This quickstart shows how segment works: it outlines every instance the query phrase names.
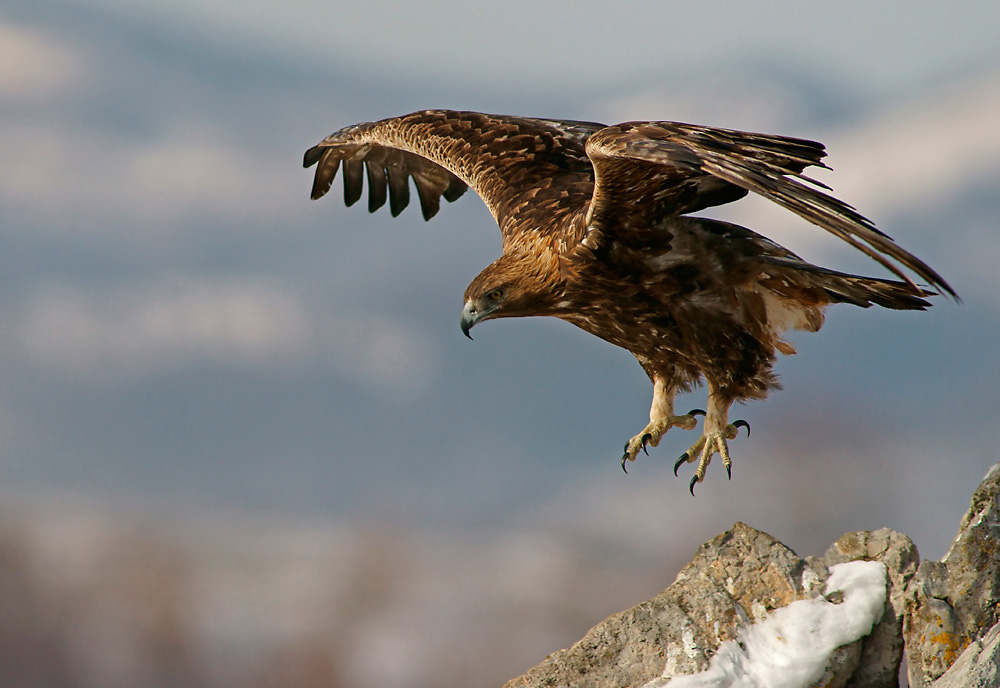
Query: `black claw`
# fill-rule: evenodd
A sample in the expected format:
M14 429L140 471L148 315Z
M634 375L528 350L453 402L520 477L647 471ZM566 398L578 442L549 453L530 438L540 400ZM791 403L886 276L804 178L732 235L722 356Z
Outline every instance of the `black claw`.
M626 442L624 446L623 451L627 457L630 441L628 442Z
M621 462L622 470L627 474L628 472L626 467L626 463L628 459L628 453L624 454Z
M746 428L748 439L750 436L751 430L750 425L747 421L740 419L742 420L737 420L732 423L733 426L737 428L743 427Z
M689 486L690 495L695 496L694 489L695 486L698 482L698 477L696 474L691 480Z
M642 448L645 454L648 456L647 443L652 437L650 433L647 433L642 436L641 441Z
M707 415L705 410L699 409L693 409L689 411L687 415L692 416L705 416Z
M729 480L731 480L732 474L732 466L731 464L726 466L727 474Z
M675 477L678 476L678 471L680 466L687 462L689 458L689 454L686 452L681 455L674 465L674 473Z

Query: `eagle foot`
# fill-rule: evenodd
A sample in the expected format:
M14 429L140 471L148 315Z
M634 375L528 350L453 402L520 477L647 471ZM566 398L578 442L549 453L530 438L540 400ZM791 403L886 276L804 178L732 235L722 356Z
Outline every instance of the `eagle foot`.
M726 426L722 432L706 432L684 453L677 460L674 465L674 473L676 477L681 464L692 462L698 457L698 464L694 475L689 484L689 490L693 497L695 485L703 481L709 464L714 454L718 453L721 457L729 479L731 479L732 467L727 441L737 437L739 428L746 428L748 438L750 434L750 424L744 420L738 420Z
M679 427L688 430L694 429L697 424L696 415L704 416L706 411L699 409L693 409L688 414L677 416L672 415L659 419L651 421L640 433L633 437L625 444L623 456L621 461L622 469L627 473L626 462L635 460L640 450L648 455L647 446L657 446L665 433L672 427Z

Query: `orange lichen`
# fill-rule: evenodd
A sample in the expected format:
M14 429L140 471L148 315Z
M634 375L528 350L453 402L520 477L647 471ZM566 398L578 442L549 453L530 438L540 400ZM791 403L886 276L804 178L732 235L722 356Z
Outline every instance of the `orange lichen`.
M950 633L946 631L923 637L924 642L937 647L940 658L944 662L946 666L951 666L957 659L969 644L969 639L961 634Z

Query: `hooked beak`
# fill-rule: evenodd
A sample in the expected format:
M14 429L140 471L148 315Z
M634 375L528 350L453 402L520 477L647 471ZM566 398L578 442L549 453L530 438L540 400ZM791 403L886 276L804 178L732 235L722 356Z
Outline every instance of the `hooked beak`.
M471 299L464 306L461 318L460 325L463 334L471 340L470 330L479 320L481 315Z

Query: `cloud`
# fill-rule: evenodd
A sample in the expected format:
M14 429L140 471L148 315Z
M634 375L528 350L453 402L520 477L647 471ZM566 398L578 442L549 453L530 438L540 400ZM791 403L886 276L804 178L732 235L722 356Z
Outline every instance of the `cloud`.
M81 47L82 37L66 38L51 29L24 28L0 21L0 106L0 202L0 211L8 219L4 231L29 231L33 236L70 235L75 238L112 238L120 247L156 236L157 242L189 240L183 227L202 229L207 221L224 230L272 229L275 224L291 222L305 212L304 175L297 164L298 153L274 146L273 128L256 113L234 113L228 118L218 116L205 96L175 74L187 75L185 69L158 62L152 65L112 44L110 56L94 45ZM242 128L268 132L248 141Z
M6 181L0 191L0 204L30 221L33 234L40 231L120 237L121 244L153 235L181 239L177 224L186 220L237 222L241 228L270 227L265 220L289 222L304 203L292 204L288 199L301 199L300 179L291 173L298 170L286 160L278 161L251 147L243 148L227 141L227 132L210 127L166 133L144 141L95 131L75 132L57 123L7 122L0 132L0 173ZM121 226L126 225L130 233L123 237Z
M308 315L298 301L271 284L246 280L205 280L176 278L136 289L135 285L89 292L67 286L51 286L40 291L29 302L18 333L26 356L35 365L62 372L101 376L142 373L169 369L190 361L263 363L270 359L300 354L312 338Z
M296 295L268 280L253 277L204 279L175 276L150 284L86 290L74 285L48 285L32 296L6 339L20 342L21 353L32 365L49 373L86 382L114 383L205 364L224 367L251 366L267 372L305 366L322 369L331 366L335 371L382 393L405 396L416 393L429 383L438 364L427 338L391 320L315 311Z
M777 78L767 78L762 71L733 71L715 75L708 81L701 79L671 85L667 89L661 83L643 84L643 88L624 93L619 97L594 104L595 116L601 121L609 123L637 120L667 120L697 123L728 128L748 128L784 131L795 123L807 120L810 115L810 106L801 92L792 84Z
M332 360L339 369L357 379L372 385L384 394L398 398L413 399L426 389L439 366L439 361L431 342L417 332L392 320L367 316L341 316L328 322L326 340L331 343Z
M873 214L886 214L910 206L929 206L959 191L972 180L985 175L1000 177L1000 127L996 127L996 114L1000 109L1000 72L993 72L982 78L940 91L918 102L910 102L882 113L862 126L831 138L828 144L836 174L830 176L838 192L852 199L860 207Z
M87 58L78 51L70 48L57 37L0 20L0 102L34 102L43 101L64 93L66 89L80 83L87 71Z

